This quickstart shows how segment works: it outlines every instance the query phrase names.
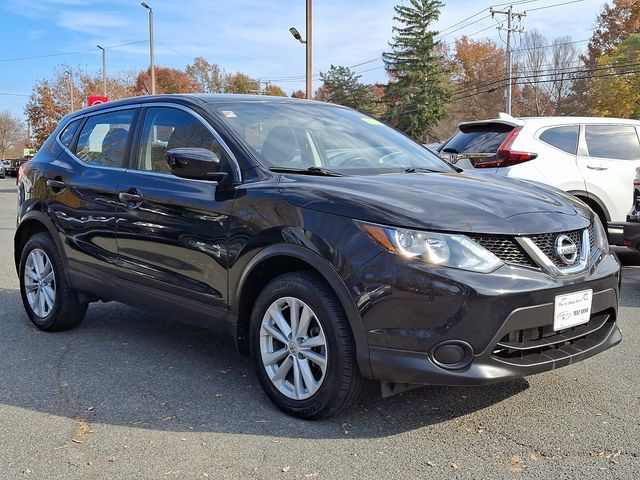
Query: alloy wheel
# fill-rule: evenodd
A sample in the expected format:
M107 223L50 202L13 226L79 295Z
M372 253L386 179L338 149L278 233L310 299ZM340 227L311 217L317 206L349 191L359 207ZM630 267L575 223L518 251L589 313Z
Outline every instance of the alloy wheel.
M55 304L56 290L56 280L52 262L44 251L38 248L34 248L29 254L26 260L24 270L24 284L27 300L32 311L40 318L46 318L51 312Z
M306 303L296 297L283 297L274 301L266 311L263 317L260 330L260 352L263 364L269 378L278 391L290 399L303 400L313 396L321 386L325 377L327 365L327 343L324 331L315 313Z

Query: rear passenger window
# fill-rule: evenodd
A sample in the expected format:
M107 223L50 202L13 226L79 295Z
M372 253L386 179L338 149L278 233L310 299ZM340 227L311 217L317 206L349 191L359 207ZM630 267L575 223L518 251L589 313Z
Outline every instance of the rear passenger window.
M574 155L576 154L579 134L579 125L573 125L571 126L565 126L549 128L542 133L539 137L540 140L567 153Z
M588 152L590 157L607 158L625 160L636 160L640 159L640 142L634 126L626 125L585 125L585 136Z
M129 135L134 115L134 110L127 110L95 115L88 118L80 133L76 148L76 156L82 161L91 165L124 168L126 164L126 152Z
M62 144L69 148L78 127L80 123L80 119L72 121L68 124L60 135L60 140Z

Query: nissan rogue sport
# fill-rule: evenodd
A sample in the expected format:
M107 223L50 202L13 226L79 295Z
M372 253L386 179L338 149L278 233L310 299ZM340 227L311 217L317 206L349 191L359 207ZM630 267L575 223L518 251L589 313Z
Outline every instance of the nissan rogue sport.
M380 380L385 396L415 385L474 385L494 383L570 365L616 345L622 338L616 323L619 294L620 265L610 251L601 221L583 202L551 187L500 177L467 176L395 130L355 110L317 102L259 96L169 95L127 99L85 109L66 116L32 160L21 167L18 190L19 210L14 252L24 306L33 324L46 332L68 329L80 324L91 301L115 301L172 312L177 319L229 333L240 349L249 351L264 391L279 408L302 419L329 416L355 402L366 378Z

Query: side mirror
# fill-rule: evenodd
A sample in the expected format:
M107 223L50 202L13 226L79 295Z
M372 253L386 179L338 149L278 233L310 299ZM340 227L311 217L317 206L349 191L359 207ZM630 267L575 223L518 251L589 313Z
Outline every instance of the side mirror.
M227 177L227 173L220 171L220 158L213 152L207 149L192 147L180 147L171 149L166 152L166 161L172 173L181 178L194 179L201 180L222 181Z

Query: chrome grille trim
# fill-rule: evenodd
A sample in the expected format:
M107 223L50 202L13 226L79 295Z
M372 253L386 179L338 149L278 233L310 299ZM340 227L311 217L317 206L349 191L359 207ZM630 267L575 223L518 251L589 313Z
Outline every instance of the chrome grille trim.
M579 232L581 239L579 243L579 261L575 266L567 267L559 267L536 243L534 239L541 236L523 237L515 237L515 239L533 260L545 270L549 273L555 276L563 276L572 275L584 272L588 268L591 249L589 227ZM551 235L553 239L562 233L544 234Z

